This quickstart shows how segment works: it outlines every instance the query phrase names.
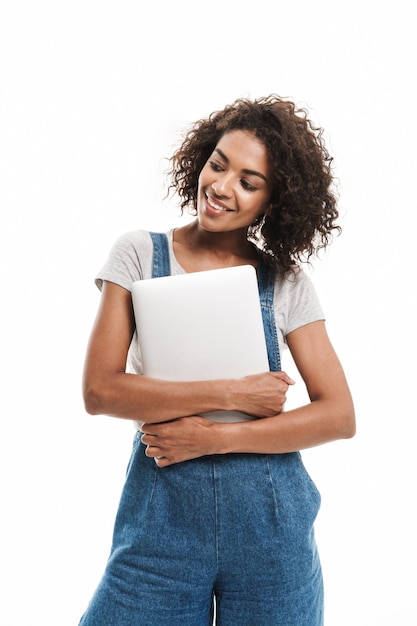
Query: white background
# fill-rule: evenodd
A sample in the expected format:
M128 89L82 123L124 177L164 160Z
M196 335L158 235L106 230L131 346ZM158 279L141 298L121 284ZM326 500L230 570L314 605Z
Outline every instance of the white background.
M306 451L304 459L324 498L316 529L326 582L326 626L408 626L416 623L415 406L415 196L416 147L415 80L416 54L411 3L306 1L293 2L155 2L148 4L130 1L15 2L4 3L0 15L0 110L1 434L0 438L1 488L0 623L5 626L75 626L101 575L108 552L114 516L131 445L131 423L85 414L79 386L86 344L99 299L93 280L117 235L135 228L166 229L180 223L175 204L163 202L165 161L188 124L240 96L255 97L275 92L308 107L313 121L324 127L340 183L341 235L310 273L327 315L330 335L343 363L356 403L358 430L356 438ZM301 381L290 402L303 398ZM289 360L284 367L296 377Z

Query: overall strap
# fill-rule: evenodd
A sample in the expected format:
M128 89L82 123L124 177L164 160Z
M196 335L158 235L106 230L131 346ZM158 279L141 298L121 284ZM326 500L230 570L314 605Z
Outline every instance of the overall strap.
M153 243L153 259L152 278L167 276L171 275L168 241L167 237L165 233L161 233L149 232Z
M281 362L279 345L274 312L274 288L275 280L273 268L267 265L260 255L259 259L258 276L258 285L261 307L262 315L268 355L270 371L281 371Z

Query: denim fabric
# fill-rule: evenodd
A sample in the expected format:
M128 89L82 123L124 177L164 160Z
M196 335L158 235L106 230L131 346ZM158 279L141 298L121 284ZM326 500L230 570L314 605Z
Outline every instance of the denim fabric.
M136 433L132 453L115 523L112 548L104 575L79 626L210 626L213 622L218 626L323 626L323 589L320 563L314 536L313 524L320 506L320 495L304 467L299 453L270 455L238 454L208 456L159 469L153 459L146 457L140 434ZM269 358L273 368L280 369L279 353L274 320L267 311L264 320L268 346L277 353ZM260 273L260 296L267 310L272 308L273 288L267 274ZM166 256L167 252L163 244L159 251Z
M160 469L148 456L137 432L116 521L111 554L105 574L82 621L81 626L206 626L212 623L213 597L216 599L217 624L224 626L316 626L322 625L322 590L320 565L313 534L313 524L320 502L320 496L304 468L298 454L272 455L235 454L205 457Z
M270 371L277 371L281 370L281 364L280 355L273 303L274 303L274 278L272 268L266 265L261 256L259 259L258 278L258 285L260 300L263 323L267 347Z
M150 232L153 245L153 263L152 278L166 276L170 275L170 264L168 242L166 235L163 233L158 233Z

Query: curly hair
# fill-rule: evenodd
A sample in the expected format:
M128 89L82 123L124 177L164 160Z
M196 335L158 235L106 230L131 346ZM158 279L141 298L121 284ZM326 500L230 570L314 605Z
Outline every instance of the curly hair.
M335 224L338 214L332 169L333 158L329 155L323 140L323 130L314 126L307 116L307 112L290 101L275 95L252 100L242 98L205 118L196 122L186 134L181 147L171 156L169 173L171 180L168 190L174 190L180 199L180 209L195 216L199 175L222 135L233 130L245 130L253 133L266 147L273 177L270 208L248 228L247 238L265 253L265 258L285 272L304 260L308 261L312 255L329 244L334 230L340 233L341 227Z

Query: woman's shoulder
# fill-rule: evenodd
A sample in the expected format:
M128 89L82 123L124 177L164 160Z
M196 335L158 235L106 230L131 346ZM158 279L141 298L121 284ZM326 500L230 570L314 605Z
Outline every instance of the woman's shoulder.
M302 266L295 263L288 272L283 272L278 270L275 274L275 285L279 287L280 289L290 293L304 288L312 284L309 276Z
M133 230L127 231L118 236L112 247L111 254L121 254L130 256L132 255L140 259L142 255L149 256L149 254L152 250L153 244L151 234L152 231L143 229ZM171 238L170 236L172 231L163 232L157 231L167 236L169 242Z
M151 241L150 232L144 229L137 229L124 232L117 237L113 247L124 248L122 247L128 248L133 247L139 249L145 247L145 248L151 245Z
M139 249L145 247L143 248L148 248L152 245L151 232L158 232L158 234L166 235L169 241L173 229L166 231L154 231L143 229L137 229L124 232L115 240L115 245L122 246L132 246Z

